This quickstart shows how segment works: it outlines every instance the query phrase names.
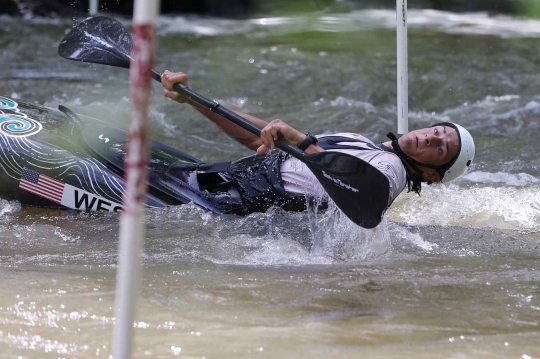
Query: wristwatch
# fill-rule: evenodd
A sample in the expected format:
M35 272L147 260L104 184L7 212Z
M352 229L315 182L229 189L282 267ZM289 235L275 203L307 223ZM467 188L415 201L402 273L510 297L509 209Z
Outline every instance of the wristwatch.
M306 135L306 137L298 146L298 148L304 151L311 145L313 144L317 144L318 143L318 139L315 136L308 132Z

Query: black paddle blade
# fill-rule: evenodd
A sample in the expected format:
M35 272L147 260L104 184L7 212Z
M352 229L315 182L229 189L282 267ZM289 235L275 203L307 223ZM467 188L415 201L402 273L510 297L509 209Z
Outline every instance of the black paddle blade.
M323 152L306 156L304 161L339 208L355 223L364 228L374 228L379 224L388 205L389 195L389 182L383 173L371 165L354 156L337 152Z
M119 21L105 17L98 16L88 18L79 24L66 35L58 47L58 52L61 57L77 61L102 64L125 68L129 68L132 48L132 38L130 34Z

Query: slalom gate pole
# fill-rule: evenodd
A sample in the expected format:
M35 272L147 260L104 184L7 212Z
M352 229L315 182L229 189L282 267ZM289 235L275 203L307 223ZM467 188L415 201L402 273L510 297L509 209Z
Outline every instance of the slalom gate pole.
M398 134L404 134L409 132L408 129L408 60L407 25L407 0L396 0L396 16L397 38L397 120Z
M155 24L159 9L159 0L135 0L133 20L133 32L134 36L133 51L133 59L130 66L130 119L128 129L128 147L125 162L125 170L123 208L120 224L119 253L116 279L115 322L113 337L113 359L131 359L132 349L133 328L136 300L139 294L142 243L145 236L144 213L144 207L147 190L148 140L148 109L151 96L151 78L154 55Z
M99 4L99 0L90 0L89 5L89 13L90 15L94 15L98 13Z

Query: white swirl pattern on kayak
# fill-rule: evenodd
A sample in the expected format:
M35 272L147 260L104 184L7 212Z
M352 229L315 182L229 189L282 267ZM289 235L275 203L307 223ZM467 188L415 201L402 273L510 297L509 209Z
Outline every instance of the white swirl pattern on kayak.
M9 137L26 137L34 135L40 132L42 129L41 123L29 117L25 114L20 112L18 108L18 104L14 101L8 98L0 97L0 133L1 133Z

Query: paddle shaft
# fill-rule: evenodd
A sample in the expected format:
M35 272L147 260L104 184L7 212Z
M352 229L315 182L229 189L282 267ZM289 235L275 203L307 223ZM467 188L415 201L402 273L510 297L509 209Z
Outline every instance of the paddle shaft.
M175 83L173 87L175 91L185 96L215 113L232 122L253 134L259 137L261 136L261 129L255 124L234 112L221 105L217 102L204 97L188 87L180 83ZM280 149L298 159L305 162L306 153L293 145L284 140L278 140L280 139L274 141L275 145ZM161 83L161 74L153 69L152 78Z

